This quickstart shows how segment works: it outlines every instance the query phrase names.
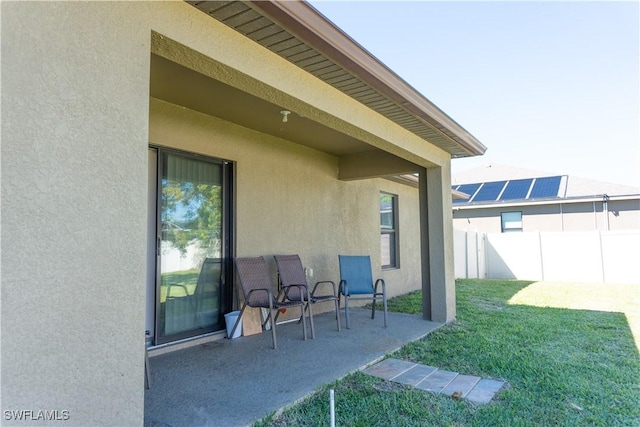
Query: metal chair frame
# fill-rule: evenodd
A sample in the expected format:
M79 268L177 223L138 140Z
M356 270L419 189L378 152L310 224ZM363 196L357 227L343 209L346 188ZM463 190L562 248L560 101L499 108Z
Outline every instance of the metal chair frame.
M294 285L304 286L306 290L306 294L308 301L306 308L309 312L312 331L312 337L315 338L314 326L311 305L324 302L334 301L338 332L341 331L339 309L339 298L335 282L331 281L320 281L316 282L311 292L308 291L308 284L303 266L300 257L297 255L274 255L278 269L278 278L280 286L283 288ZM331 284L333 291L331 294L317 294L320 285L326 284ZM299 298L299 293L289 297L295 299ZM301 316L300 321L304 320Z
M293 288L297 288L302 296L299 301L291 301L286 298L286 291L281 301L280 295L273 295L271 278L269 275L264 257L258 257L256 258L235 258L234 261L244 296L244 303L229 336L233 336L245 310L247 307L260 308L268 308L269 312L262 324L263 329L270 319L274 319L270 323L271 327L273 348L277 349L276 326L276 321L280 310L298 306L301 310L301 316L304 316L306 302L305 297L305 287L298 285L290 285L288 292ZM302 322L304 340L307 340L307 335L306 322ZM273 315L274 309L277 313Z
M339 255L340 271L341 279L339 285L338 303L340 304L340 295L344 296L345 302L345 308L346 328L350 330L349 300L372 300L372 312L371 319L375 319L376 302L378 297L382 297L383 305L383 309L384 327L387 328L387 305L386 286L383 279L377 279L374 284L371 272L371 264L369 256L361 256ZM358 273L354 277L352 269ZM378 291L378 285L381 285L381 291ZM350 280L352 281L352 286L348 285Z

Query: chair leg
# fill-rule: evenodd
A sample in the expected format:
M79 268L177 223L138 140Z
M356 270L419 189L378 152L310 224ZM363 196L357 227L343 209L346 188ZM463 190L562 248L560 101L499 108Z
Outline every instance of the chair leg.
M375 317L376 302L376 300L377 302L375 294L373 297L372 308L371 320L372 319L376 318Z
M348 298L345 294L345 312L346 328L349 329L350 329L350 320L348 302Z
M339 333L341 330L340 317L339 313L340 309L340 306L339 299L335 299L337 300L334 300L335 306L335 310L337 322L337 327Z
M383 293L383 308L384 326L386 329L387 325L387 300L386 293L387 292Z
M304 315L305 307L304 300L302 300L301 309L301 317L303 320L302 325L303 323L303 337L306 342L307 339L307 333L306 322L304 318L305 314Z
M311 305L311 301L307 301L306 307L308 307L309 313L309 317L311 329L311 338L314 339L315 339L315 331L313 317ZM304 320L304 315L303 317L303 322Z
M145 389L150 389L151 387L150 366L148 354L148 350L145 343Z
M236 330L238 326L244 312L247 306L246 302L241 309L240 313L237 318L232 329L231 334L226 338L230 338L233 337Z
M272 338L273 346L274 349L277 349L276 330L275 332L276 326L275 316L273 315L273 311L274 309L271 295L269 295L269 316L272 320L271 325Z

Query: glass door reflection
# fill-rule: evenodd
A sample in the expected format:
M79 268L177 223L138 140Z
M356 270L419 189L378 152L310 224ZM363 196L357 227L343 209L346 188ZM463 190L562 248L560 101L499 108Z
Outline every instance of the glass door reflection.
M161 343L222 329L222 266L224 238L223 233L223 164L175 153L160 151L158 245L159 285L157 290L158 308L156 319L157 342Z

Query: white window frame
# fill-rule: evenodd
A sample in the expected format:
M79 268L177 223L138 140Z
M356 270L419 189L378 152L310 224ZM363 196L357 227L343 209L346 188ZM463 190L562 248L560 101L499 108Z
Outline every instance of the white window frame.
M387 192L381 192L379 200L380 217L381 249L381 265L383 269L394 269L400 267L399 251L398 214L398 196ZM382 204L383 197L390 197L391 201L390 212L386 211L388 207ZM391 221L384 220L382 215L390 215Z
M502 233L515 232L523 232L522 211L512 211L510 212L501 212L501 229Z

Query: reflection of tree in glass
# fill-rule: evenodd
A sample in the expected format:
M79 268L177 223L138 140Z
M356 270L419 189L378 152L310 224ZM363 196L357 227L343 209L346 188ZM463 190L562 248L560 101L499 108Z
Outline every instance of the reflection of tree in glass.
M200 248L216 251L220 247L222 213L221 186L211 184L201 184L197 185L192 182L179 181L164 179L162 186L162 202L163 206L161 217L163 226L162 235L162 240L171 242L176 249L184 256L189 245L197 243Z

